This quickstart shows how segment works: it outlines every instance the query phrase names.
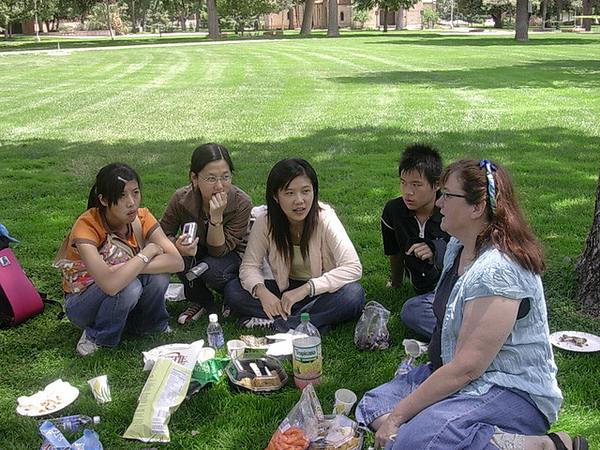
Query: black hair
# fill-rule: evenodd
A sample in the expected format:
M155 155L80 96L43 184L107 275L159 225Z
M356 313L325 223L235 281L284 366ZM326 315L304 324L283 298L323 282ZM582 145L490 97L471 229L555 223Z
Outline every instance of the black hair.
M402 176L402 172L416 171L425 176L427 180L432 187L436 187L443 169L442 159L437 149L428 144L416 143L407 147L402 154L399 161L399 166L398 170L399 176Z
M141 190L141 181L135 170L125 163L117 162L106 165L101 169L96 176L95 183L91 189L88 199L88 209L95 207L102 209L106 207L98 199L101 194L103 198L109 206L117 204L124 190L125 186L128 181L136 180Z
M295 177L306 175L310 179L314 195L310 210L304 221L303 230L300 246L302 256L306 260L308 256L309 241L317 225L319 212L318 197L318 180L315 170L306 160L299 158L288 158L278 162L271 170L268 177L266 189L266 201L268 212L269 229L278 250L283 256L285 261L290 265L293 258L293 246L289 220L275 198L281 190L286 189Z
M234 173L234 167L227 149L223 146L215 143L207 143L202 145L201 145L195 149L192 155L190 169L191 173L197 174L208 164L214 161L224 160L228 165L231 172Z

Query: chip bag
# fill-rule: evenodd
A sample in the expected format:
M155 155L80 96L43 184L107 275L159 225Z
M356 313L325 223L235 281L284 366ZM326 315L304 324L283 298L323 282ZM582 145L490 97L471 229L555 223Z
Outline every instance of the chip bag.
M390 311L385 308L380 304L374 301L370 301L365 306L362 314L356 326L355 331L354 341L358 348L365 350L380 349L385 349L389 348L391 341L387 326L390 315Z

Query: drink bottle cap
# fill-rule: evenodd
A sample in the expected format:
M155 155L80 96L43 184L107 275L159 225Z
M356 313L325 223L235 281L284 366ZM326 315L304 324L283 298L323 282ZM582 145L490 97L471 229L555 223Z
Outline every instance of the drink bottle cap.
M309 317L309 313L302 313L301 316L301 322L309 322L310 318Z
M209 316L209 320L211 323L215 323L218 322L218 315L216 314L210 314Z
M92 422L94 426L95 425L99 423L100 423L100 416L95 416L92 418Z

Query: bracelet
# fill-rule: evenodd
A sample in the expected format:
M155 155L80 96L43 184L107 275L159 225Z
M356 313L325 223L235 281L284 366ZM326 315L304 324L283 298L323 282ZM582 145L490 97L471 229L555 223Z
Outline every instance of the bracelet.
M140 252L135 255L140 258L144 263L144 264L148 264L150 262L150 258L149 258L145 255Z
M259 287L264 287L264 284L262 283L258 283L253 286L252 291L251 293L252 297L257 298L256 291L257 291Z
M312 297L316 296L315 295L315 289L314 282L312 280L308 280L308 282L307 282L309 286L310 290L309 296Z
M213 222L209 220L209 224L216 228L221 226L223 222L222 221L217 223L213 223Z

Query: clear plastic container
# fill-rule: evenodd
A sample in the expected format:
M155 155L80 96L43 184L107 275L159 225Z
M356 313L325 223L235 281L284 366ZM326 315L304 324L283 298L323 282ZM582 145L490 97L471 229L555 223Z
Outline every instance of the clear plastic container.
M307 384L317 385L322 379L322 362L321 339L320 333L316 327L310 323L310 318L308 313L301 313L301 322L295 330L294 337L292 342L293 348L292 359L293 357L293 372L295 385L302 390Z
M225 371L232 384L244 389L256 392L268 392L281 389L288 382L288 377L279 360L270 356L249 355L244 357L233 360L226 366Z
M91 417L84 415L80 414L78 415L65 416L57 418L49 419L40 421L40 425L41 424L46 421L50 422L57 428L67 431L78 431L83 428L90 427L99 423L101 418L98 416Z

